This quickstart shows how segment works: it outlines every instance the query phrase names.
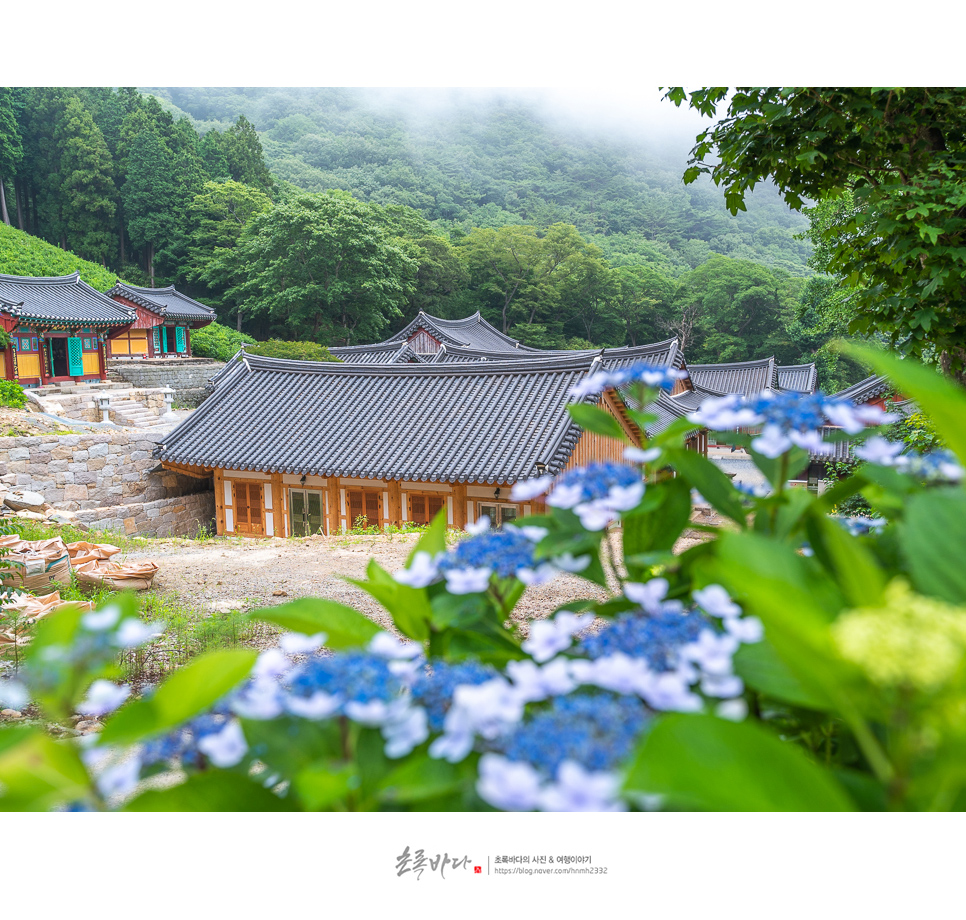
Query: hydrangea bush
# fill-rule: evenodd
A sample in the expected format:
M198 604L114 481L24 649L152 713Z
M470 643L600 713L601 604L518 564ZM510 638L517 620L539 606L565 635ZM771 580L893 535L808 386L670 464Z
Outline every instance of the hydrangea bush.
M403 570L388 573L372 560L361 586L388 611L397 629L391 634L346 605L308 598L252 614L286 629L276 649L219 651L202 657L137 697L117 682L116 649L153 642L164 626L143 623L129 598L95 612L64 612L41 623L17 679L0 680L0 704L21 706L30 698L52 720L80 712L106 719L102 733L62 742L31 726L0 729L0 808L80 810L494 810L517 811L954 809L966 805L961 752L966 736L966 577L959 557L966 542L966 494L964 486L966 395L921 367L869 351L864 356L923 406L950 447L942 456L910 456L865 428L889 418L817 396L784 395L708 405L640 447L626 442L624 464L605 463L516 484L512 494L520 501L546 496L547 512L496 531L481 521L457 544L447 547L442 515L420 538ZM698 423L723 428L762 426L760 435L737 435L771 486L758 495L736 489L712 461L683 447L683 436ZM830 423L866 440L856 473L820 495L786 487ZM607 601L576 600L523 630L511 616L525 590L565 571L609 591ZM652 421L645 408L672 378L646 366L588 379L574 398L588 400L603 388L617 387L642 430ZM572 413L583 428L623 439L607 413L578 401ZM845 497L863 495L876 517L844 520L831 512ZM690 522L695 491L728 521L718 528ZM684 529L706 530L707 540L677 555L672 550ZM623 552L613 549L618 524Z

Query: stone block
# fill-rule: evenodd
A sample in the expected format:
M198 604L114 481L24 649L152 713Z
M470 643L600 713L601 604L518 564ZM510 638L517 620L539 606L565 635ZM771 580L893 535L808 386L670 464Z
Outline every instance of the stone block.
M16 448L9 451L8 456L8 461L30 460L30 450L26 448Z
M6 469L10 472L17 473L24 473L27 468L27 462L23 460L10 462L6 465Z
M70 465L68 459L52 459L47 467L50 472L60 472L67 471Z
M66 486L64 492L64 500L69 501L83 501L88 499L88 487L84 484L72 484Z
M136 533L138 529L137 524L134 517L130 517L123 519L124 534L128 535Z
M51 460L70 460L74 455L73 451L63 447L55 447L50 452L50 456Z
M107 442L98 442L96 443L92 443L88 448L88 454L90 458L99 457L106 457L109 449Z
M90 471L101 471L106 465L106 461L104 458L97 457L87 460L87 469Z

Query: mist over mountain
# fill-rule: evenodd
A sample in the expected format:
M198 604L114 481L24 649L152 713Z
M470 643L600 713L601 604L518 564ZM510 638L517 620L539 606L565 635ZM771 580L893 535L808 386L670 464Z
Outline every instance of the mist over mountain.
M200 132L226 130L243 114L258 132L268 167L280 181L310 191L343 188L362 200L384 205L399 204L415 208L449 232L524 223L543 228L558 222L571 223L615 265L652 264L675 276L694 268L716 253L807 276L808 243L795 238L808 224L803 216L786 208L774 187L764 186L750 197L747 213L729 215L720 192L707 178L686 187L681 178L693 139L702 124L692 113L644 98L595 96L589 92L529 89L219 88L146 88L177 116L185 113Z

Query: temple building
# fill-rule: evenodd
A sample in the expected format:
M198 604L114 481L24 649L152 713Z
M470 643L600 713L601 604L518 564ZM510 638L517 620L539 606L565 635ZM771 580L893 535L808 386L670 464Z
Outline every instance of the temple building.
M118 282L107 294L125 307L136 312L136 320L128 330L111 338L108 344L108 358L142 358L191 357L191 330L201 328L218 318L213 310L177 291L174 286L159 288L142 288Z
M25 387L68 382L73 383L106 379L105 352L111 339L126 332L136 321L136 310L114 300L82 281L78 272L65 276L36 278L0 275L0 325L9 336L9 343L1 349L0 371L4 379L16 381Z

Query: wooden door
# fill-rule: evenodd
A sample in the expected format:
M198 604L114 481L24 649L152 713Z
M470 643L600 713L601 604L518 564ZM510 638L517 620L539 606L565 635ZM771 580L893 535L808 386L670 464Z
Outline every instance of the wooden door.
M373 490L347 490L346 496L347 502L348 529L352 529L360 526L381 528L381 508L382 500L381 493Z
M263 489L261 483L233 481L232 486L235 523L235 532L250 534L264 534L265 530L263 507Z

